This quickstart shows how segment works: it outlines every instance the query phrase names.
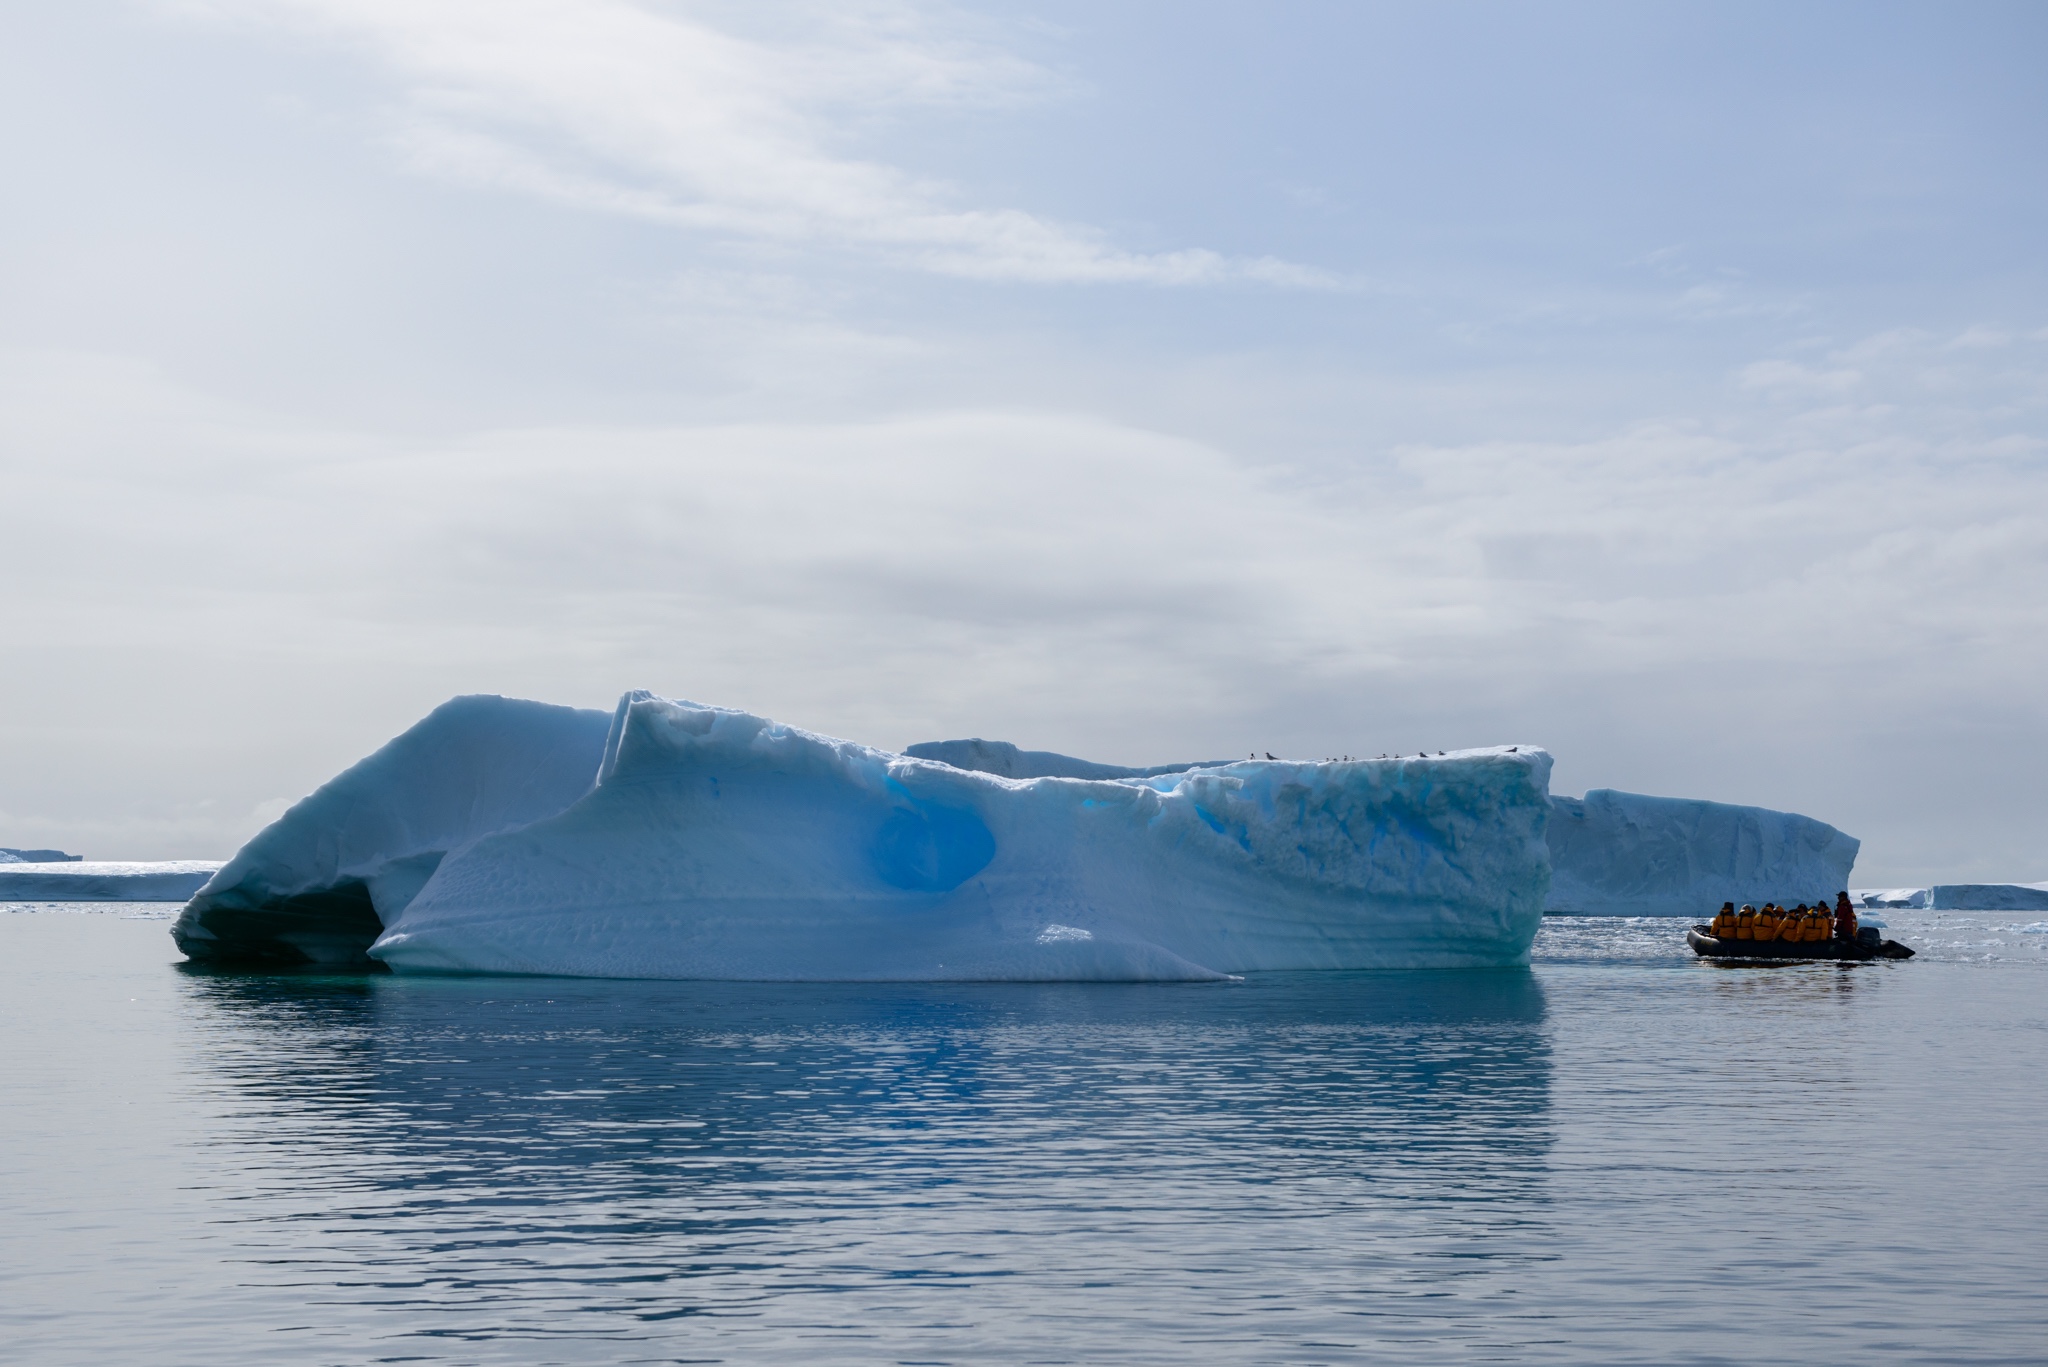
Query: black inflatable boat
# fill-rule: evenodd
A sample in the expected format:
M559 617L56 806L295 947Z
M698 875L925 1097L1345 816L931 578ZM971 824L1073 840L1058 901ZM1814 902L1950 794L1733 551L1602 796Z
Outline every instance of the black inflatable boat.
M1869 961L1879 959L1904 959L1913 957L1913 950L1897 942L1879 937L1874 927L1866 927L1856 940L1830 940L1808 942L1723 939L1713 936L1710 925L1696 924L1687 931L1687 943L1699 957L1717 959Z

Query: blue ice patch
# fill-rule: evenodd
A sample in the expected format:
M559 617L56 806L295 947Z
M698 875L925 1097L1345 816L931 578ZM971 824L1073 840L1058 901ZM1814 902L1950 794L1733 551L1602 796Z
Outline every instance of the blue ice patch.
M996 842L986 825L973 810L919 803L894 810L883 824L871 848L870 857L879 877L892 886L912 891L949 892L985 867L995 854Z

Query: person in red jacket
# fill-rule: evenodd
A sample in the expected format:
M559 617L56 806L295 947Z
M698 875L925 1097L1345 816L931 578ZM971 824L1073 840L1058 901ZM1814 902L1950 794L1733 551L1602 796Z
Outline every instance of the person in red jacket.
M1835 938L1844 941L1855 941L1858 929L1856 914L1847 894L1844 890L1838 894L1835 910Z

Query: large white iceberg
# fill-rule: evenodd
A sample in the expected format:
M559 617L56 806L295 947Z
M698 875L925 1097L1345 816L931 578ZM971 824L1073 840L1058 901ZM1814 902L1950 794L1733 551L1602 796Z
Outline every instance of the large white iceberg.
M183 901L192 896L223 865L218 861L84 861L68 859L60 862L18 861L0 863L0 902L111 901Z
M250 842L189 904L173 931L185 952L201 959L344 962L363 953L400 971L761 979L1204 979L1253 970L1505 965L1526 962L1547 886L1548 754L1527 748L1473 750L1434 758L1346 763L1242 762L1135 779L1007 778L831 739L740 712L631 693L611 716L499 699L459 698L315 793Z
M1845 890L1861 842L1827 824L1798 814L1698 800L1654 797L1598 788L1581 799L1554 797L1547 838L1553 871L1545 910L1556 914L1708 917L1725 902L1809 901Z

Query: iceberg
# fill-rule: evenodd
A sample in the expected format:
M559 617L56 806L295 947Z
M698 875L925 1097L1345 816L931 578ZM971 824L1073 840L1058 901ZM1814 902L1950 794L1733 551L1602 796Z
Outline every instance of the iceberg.
M1930 889L1923 887L1903 887L1886 889L1850 889L1849 893L1853 903L1859 907L1874 909L1923 909L1927 907Z
M399 972L555 974L594 977L802 980L1207 980L1258 970L1526 964L1547 888L1548 753L1524 747L1470 750L1426 759L1325 763L1246 761L1116 777L1008 777L834 739L737 711L634 692L609 715L496 698L457 698L304 800L249 842L188 904L172 932L190 957L231 962L380 962Z
M67 860L56 861L17 861L0 864L0 902L109 901L151 901L182 902L194 895L222 866L219 861L174 861L140 862Z
M46 863L83 862L82 856L74 855L52 849L0 848L0 864L21 863Z
M1547 838L1553 872L1545 910L1555 914L1707 917L1724 902L1807 901L1845 889L1861 842L1825 823L1798 814L1698 800L1646 796L1598 788L1577 799L1554 797Z

